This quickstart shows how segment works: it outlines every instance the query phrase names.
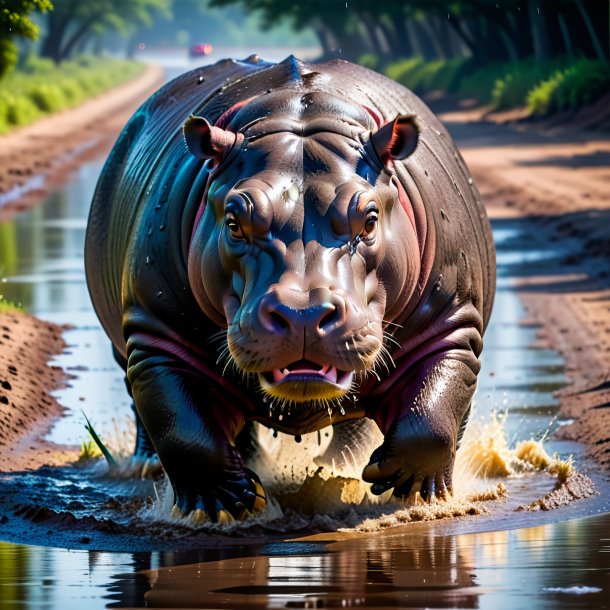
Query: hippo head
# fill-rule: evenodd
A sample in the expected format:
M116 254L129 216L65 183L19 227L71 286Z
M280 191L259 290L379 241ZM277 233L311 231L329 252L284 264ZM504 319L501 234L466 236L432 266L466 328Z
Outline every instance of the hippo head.
M210 175L202 205L195 222L188 257L189 280L196 298L207 316L227 329L226 360L242 372L257 374L261 389L272 401L296 405L330 406L349 393L356 380L380 366L392 366L390 353L383 340L390 335L384 329L404 307L418 282L420 259L416 233L398 189L392 169L394 160L407 158L416 147L418 135L414 117L400 116L379 128L370 112L322 92L296 92L271 94L254 99L218 121L214 127L201 117L191 117L184 126L185 140L192 154L206 160Z

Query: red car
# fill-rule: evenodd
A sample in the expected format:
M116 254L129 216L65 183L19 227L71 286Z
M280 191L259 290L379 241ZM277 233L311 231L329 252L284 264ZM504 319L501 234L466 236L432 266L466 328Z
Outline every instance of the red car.
M191 46L189 52L190 56L193 57L202 56L206 56L211 54L213 50L213 46L208 43L199 43Z

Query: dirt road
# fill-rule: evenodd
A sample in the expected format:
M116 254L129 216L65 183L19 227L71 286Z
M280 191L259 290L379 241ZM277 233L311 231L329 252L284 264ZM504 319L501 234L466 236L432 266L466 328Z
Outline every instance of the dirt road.
M534 247L545 252L544 260L533 263L528 273L519 279L519 292L533 323L540 325L539 339L545 344L559 351L565 359L567 376L573 384L559 393L563 416L574 420L573 424L560 428L562 437L580 441L588 445L592 457L610 470L610 139L591 132L563 132L546 133L525 127L518 128L480 122L466 122L464 114L452 113L441 117L456 140L478 186L492 218L527 217L537 229L533 234Z

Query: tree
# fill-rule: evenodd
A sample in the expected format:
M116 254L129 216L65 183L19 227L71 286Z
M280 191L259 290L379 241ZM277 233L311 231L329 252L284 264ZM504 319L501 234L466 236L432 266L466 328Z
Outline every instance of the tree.
M38 27L30 20L29 15L34 11L46 12L54 8L49 0L3 0L3 5L0 11L0 78L16 65L18 54L13 38L20 37L35 40L39 33Z
M97 0L93 1L73 0L55 0L55 10L48 15L47 32L43 42L41 54L52 59L57 63L69 57L77 48L82 46L84 40L104 30L115 30L126 36L136 26L149 26L159 17L170 17L171 0Z

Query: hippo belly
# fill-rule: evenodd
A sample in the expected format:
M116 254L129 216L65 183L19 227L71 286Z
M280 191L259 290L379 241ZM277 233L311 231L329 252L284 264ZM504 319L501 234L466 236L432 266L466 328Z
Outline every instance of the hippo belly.
M175 491L175 514L222 522L245 518L266 507L265 491L257 475L245 467L236 439L251 420L293 435L365 419L376 423L385 438L362 473L377 495L391 489L397 497L419 492L425 498L450 494L454 458L476 385L483 333L490 316L495 284L495 258L490 227L476 188L448 133L425 105L409 90L370 70L341 61L312 65L290 57L276 65L253 56L243 61L226 60L188 72L159 90L132 116L108 158L95 192L89 220L85 252L88 286L98 316L125 371L139 426L135 460L145 465L158 458Z

